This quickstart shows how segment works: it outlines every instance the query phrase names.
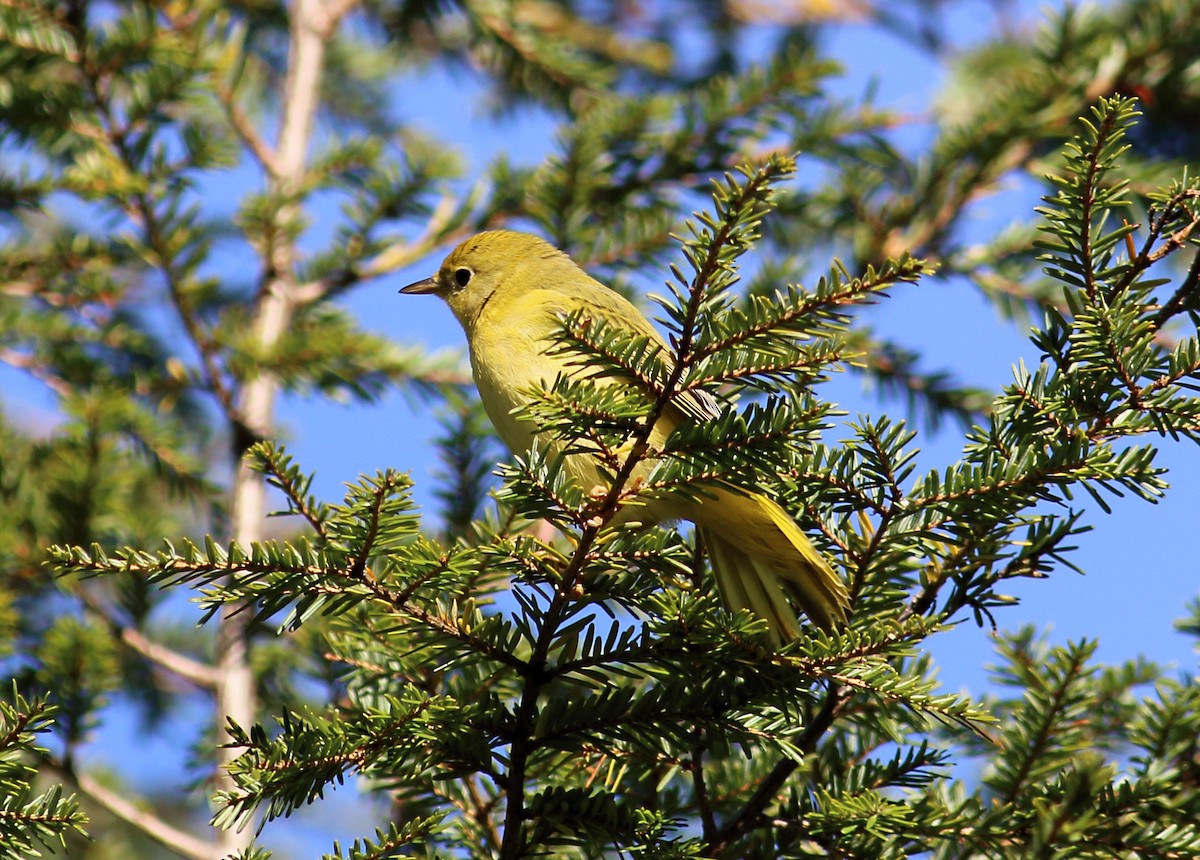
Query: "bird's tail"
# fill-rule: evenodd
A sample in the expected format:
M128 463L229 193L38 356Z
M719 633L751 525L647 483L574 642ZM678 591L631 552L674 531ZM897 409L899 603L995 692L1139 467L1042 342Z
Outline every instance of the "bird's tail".
M785 643L799 636L800 626L795 604L820 628L828 630L845 625L849 603L847 588L788 514L776 503L762 495L743 495L720 490L717 500L703 503L704 515L696 517L700 536L707 549L720 593L729 610L748 609L768 622L770 633L777 643Z

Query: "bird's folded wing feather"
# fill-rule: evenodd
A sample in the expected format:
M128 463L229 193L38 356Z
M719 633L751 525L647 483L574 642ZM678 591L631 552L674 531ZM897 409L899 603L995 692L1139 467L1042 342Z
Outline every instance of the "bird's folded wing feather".
M596 289L587 291L586 295L580 297L580 310L624 328L633 334L648 337L662 349L666 355L670 355L671 348L646 317L631 303L619 294L597 282L593 282ZM716 399L708 392L698 389L691 389L680 393L672 398L671 405L686 417L696 421L711 421L720 416L720 409Z

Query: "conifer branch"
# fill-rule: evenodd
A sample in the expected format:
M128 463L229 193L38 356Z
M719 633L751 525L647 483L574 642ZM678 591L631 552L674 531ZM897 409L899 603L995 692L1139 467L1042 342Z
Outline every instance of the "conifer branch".
M65 836L71 832L85 834L84 827L89 819L81 812L75 795L64 795L62 786L54 786L34 795L33 783L38 774L34 762L48 760L48 750L36 744L37 736L50 730L58 710L43 699L30 700L19 694L15 680L10 687L10 701L0 700L0 791L0 857L4 860L22 860L43 855L39 848L44 848L53 853L56 844L65 847Z
M688 768L691 773L696 801L700 817L703 837L706 841L710 841L715 837L717 830L716 821L705 780L704 767L704 755L706 751L701 738L698 739L692 750L691 757L688 763Z
M168 241L174 229L159 217L155 202L146 190L137 190L119 201L126 214L141 230L145 246L151 253L163 277L178 316L200 359L205 389L213 395L229 422L236 426L241 424L232 389L220 364L216 343L203 328L193 307L178 266L177 255ZM131 145L133 130L122 125L105 91L102 81L103 71L96 68L84 47L82 35L78 35L81 55L80 71L85 81L92 107L103 120L102 132L108 144L131 174L137 174L144 166Z
M778 292L773 303L759 297L752 297L754 304L751 313L731 315L736 325L725 322L730 330L706 341L697 350L697 358L703 358L729 350L760 338L766 334L787 333L804 334L824 326L830 318L838 318L850 307L863 304L897 284L911 282L932 269L923 261L904 255L897 260L885 262L879 269L870 266L861 277L852 278L839 263L818 284L811 294L790 286L786 292Z
M103 605L99 598L84 589L79 589L77 593L88 608L100 618L129 649L170 673L205 690L214 690L219 678L212 666L197 660L155 641L136 627L120 621L113 610Z
M1200 290L1200 252L1196 252L1186 275L1176 290L1155 314L1152 319L1156 328L1161 329L1167 322L1194 302L1194 297Z
M73 395L75 391L64 379L44 363L37 361L35 357L7 347L0 347L0 360L12 367L26 371L33 377L44 384L57 395L64 399Z
M788 758L778 762L739 809L718 831L715 839L708 841L707 848L714 856L734 856L737 841L760 825L759 819L800 764L796 759ZM852 692L848 687L827 686L821 706L806 727L796 743L798 750L803 753L811 753L851 700Z
M308 524L318 539L324 542L328 539L327 522L329 515L328 507L309 494L312 478L303 474L283 448L263 441L246 453L252 467L264 473L270 483L283 493L288 502L289 512L299 514Z
M209 74L216 94L225 111L229 124L269 177L276 180L281 174L281 168L275 151L267 141L260 135L258 130L239 102L237 91L225 82L223 76L227 70L215 69Z
M176 827L118 792L113 790L85 772L69 771L56 768L80 790L83 794L115 817L127 823L159 845L190 860L212 860L214 848L212 844L186 831Z
M455 243L470 236L484 226L495 228L502 226L507 214L502 212L490 213L487 224L480 224L476 218L465 218L463 209L469 205L470 199L462 203L447 195L442 197L427 220L420 235L412 241L392 244L384 252L369 260L360 268L355 266L320 279L295 285L290 294L297 306L312 305L334 296L361 282L384 276L418 262L440 246Z
M271 187L275 193L290 197L302 188L307 153L319 102L326 46L338 18L328 16L332 8L320 0L300 0L290 9L287 69L279 134L275 149L278 170ZM217 711L222 717L220 724L252 725L258 705L249 657L250 638L249 619L230 606L222 616L217 631L218 668L224 679L217 692ZM266 268L253 324L256 344L268 355L283 336L294 314L295 248L286 230L278 230L266 251ZM265 488L260 477L249 468L238 449L232 508L232 540L249 545L261 536L265 514ZM259 371L245 381L238 404L240 423L260 438L269 438L275 420L274 411L278 380L269 372ZM217 848L223 854L243 849L250 844L251 830L222 830ZM233 790L230 773L237 751L221 748L218 790ZM295 217L294 204L281 206L276 223L280 228Z
M116 689L98 667L129 651L138 657L117 695L162 694L153 677L204 675L138 625L157 604L151 585L194 586L206 621L220 615L220 706L247 702L250 635L278 614L292 645L255 644L265 711L282 714L282 731L254 717L231 726L218 827L288 814L348 777L392 793L394 824L329 854L342 860L420 853L700 856L1084 853L1200 857L1196 777L1197 685L1143 661L1092 670L1079 647L1040 649L1023 633L998 639L1005 662L988 704L1003 743L980 736L978 708L938 691L928 643L966 609L980 626L1004 621L1002 583L1070 572L1083 520L1071 494L1161 496L1158 442L1200 441L1200 344L1180 321L1196 318L1200 261L1177 283L1161 267L1197 245L1195 181L1147 191L1165 163L1154 141L1197 87L1169 71L1190 64L1185 16L1165 0L1147 0L1160 14L1061 15L1034 48L1012 39L962 79L983 95L950 91L930 149L917 157L892 134L907 118L866 104L835 106L817 88L833 67L809 47L811 24L780 27L782 50L760 68L746 67L740 3L698 2L688 55L673 68L646 31L681 45L675 24L655 5L615 11L554 1L391 4L338 28L360 0L303 0L286 9L239 5L217 11L122 7L100 19L79 4L48 11L0 0L0 42L8 51L0 124L33 174L0 173L0 210L14 234L0 273L0 357L49 376L71 414L45 437L0 424L0 546L17 579L0 585L0 640L12 630L16 664L62 699L61 732L72 751ZM479 513L494 458L471 415L455 413L433 492L453 515L451 525L415 515L404 478L388 470L351 484L343 504L323 504L282 449L253 444L273 435L275 400L284 390L372 398L399 380L436 398L469 379L459 367L365 334L331 296L507 218L534 225L615 287L661 267L680 202L745 152L809 152L793 195L742 197L758 175L718 183L714 213L697 215L663 308L670 347L570 316L558 344L572 370L516 418L535 427L537 450L501 467L500 516ZM773 648L753 612L721 612L700 543L669 528L634 527L635 504L701 499L712 488L784 492L784 509L812 520L815 549L835 562L855 594L854 625ZM925 370L919 348L875 336L856 310L927 270L902 252L931 251L1009 315L1046 314L1033 339L1044 360L994 397ZM565 120L558 155L530 168L499 159L465 195L451 191L471 167L385 109L395 71L428 60L486 74L501 109L532 98ZM1127 138L1146 153L1123 172L1120 146L1134 115L1126 99L1105 99L1065 154L1042 210L1045 279L1030 264L1030 227L964 248L975 199L1041 157L1075 114L1082 91L1104 85L1158 97L1152 123ZM235 478L232 532L164 551L59 549L50 554L56 571L109 575L119 606L88 588L82 621L27 591L47 539L105 547L204 530L174 499L216 498L191 450L206 451L213 434L252 454ZM889 419L859 420L847 439L821 444L834 414L818 383L846 360L929 416L958 415L967 435L958 460L918 475L913 433ZM0 858L25 860L10 833L50 846L71 828L74 799L9 780L0 748ZM244 194L232 221L207 183L241 155L267 176L265 192ZM836 262L814 290L785 286L833 248L877 264L856 281ZM263 258L255 296L213 256L231 236ZM265 484L279 487L303 534L262 541ZM580 486L566 456L592 456L604 475L599 486ZM757 249L746 297L732 291L742 251ZM941 767L966 755L985 765L954 784ZM280 120L273 144L252 127L262 103ZM535 516L544 539L512 530ZM320 114L322 154L307 153ZM295 704L314 689L334 703ZM756 221L780 204L762 238ZM138 290L145 271L163 291ZM1182 628L1200 632L1200 606Z
M707 235L701 252L691 259L696 273L688 288L687 300L680 312L674 355L665 379L658 385L658 394L628 446L628 454L603 498L594 508L594 519L583 526L572 556L561 578L563 583L551 599L529 659L529 671L524 674L524 687L514 715L506 786L506 810L500 860L517 860L524 850L526 766L532 749L531 731L539 697L546 682L545 671L550 647L566 614L573 591L594 544L604 526L616 515L627 484L648 452L650 435L670 402L679 394L678 386L689 366L696 360L693 350L699 312L715 277L727 263L729 252L737 253L744 238L737 230L753 231L754 210L774 179L791 171L791 162L773 159L753 172L746 170L746 182L740 187L730 187L721 222Z
M218 101L223 109L230 126L269 177L276 178L281 174L276 152L259 133L253 122L238 101L238 93L227 82L227 76L237 77L238 71L224 67L214 67L208 71L208 77ZM187 36L191 20L177 16L175 7L164 7L160 13L176 33Z

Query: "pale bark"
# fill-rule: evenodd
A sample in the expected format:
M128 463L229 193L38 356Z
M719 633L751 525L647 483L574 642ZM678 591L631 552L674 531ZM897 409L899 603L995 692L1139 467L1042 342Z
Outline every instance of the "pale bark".
M298 0L292 5L289 58L282 118L270 185L274 193L287 194L301 186L319 100L327 39L351 5L341 0ZM256 719L256 690L250 666L247 627L252 613L231 607L221 617L217 639L219 680L216 705L223 735L227 719L249 728ZM296 250L287 230L279 230L268 252L265 278L254 323L256 341L263 354L269 354L289 327L296 306L294 269ZM266 494L262 477L239 462L233 485L232 539L244 546L263 538ZM239 403L239 415L245 427L260 438L272 437L275 426L275 406L280 383L273 374L262 372L245 382ZM252 840L253 828L246 827L239 831L222 831L218 837L215 856L222 857L245 848ZM236 749L220 749L217 790L233 789L225 768L240 752ZM293 207L281 208L279 223L284 225L297 214Z
M213 848L208 842L169 824L152 812L131 801L123 794L113 790L86 773L73 773L69 776L81 793L108 811L162 845L190 860L210 860Z

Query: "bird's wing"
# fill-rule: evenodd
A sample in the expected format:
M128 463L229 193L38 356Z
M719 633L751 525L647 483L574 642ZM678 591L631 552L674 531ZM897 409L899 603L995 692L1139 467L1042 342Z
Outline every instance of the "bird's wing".
M620 294L593 280L594 289L579 297L581 304L598 318L607 319L639 335L649 337L666 352L670 353L670 347L644 314ZM720 409L716 399L706 391L693 389L675 396L670 404L683 416L695 421L711 421L720 416Z

